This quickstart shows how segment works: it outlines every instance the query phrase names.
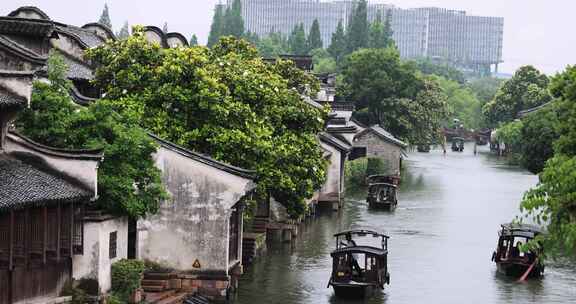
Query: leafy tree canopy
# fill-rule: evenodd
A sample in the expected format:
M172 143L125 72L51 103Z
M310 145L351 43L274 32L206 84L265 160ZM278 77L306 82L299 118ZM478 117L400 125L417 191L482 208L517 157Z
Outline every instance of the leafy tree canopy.
M234 0L231 6L227 8L224 17L222 36L232 36L238 38L243 37L245 29L244 22L242 15L242 5L240 0Z
M340 19L336 29L336 30L332 35L332 39L328 51L333 57L336 61L338 63L342 62L344 58L347 53L347 43L346 36L342 22Z
M112 29L112 24L109 13L109 9L107 4L105 4L103 11L99 19L99 23L104 25L111 29Z
M446 95L451 115L451 121L454 117L463 123L465 128L478 130L483 126L482 117L482 104L471 90L455 81L434 75L430 77L435 80Z
M256 44L259 51L262 56L266 58L270 58L289 53L289 46L288 41L286 37L280 33L272 31L268 36L258 40Z
M129 37L130 35L130 31L128 21L126 21L121 29L116 35L118 39L125 39Z
M89 56L99 67L96 71L96 83L104 90L118 112L134 114L143 127L166 139L193 150L208 154L219 160L238 166L256 170L258 175L258 193L265 195L269 193L286 206L293 216L301 215L304 210L304 199L309 198L324 182L326 164L317 143L316 135L323 130L326 113L305 104L301 97L302 93L314 94L319 86L316 80L298 69L290 62L280 60L275 65L263 62L255 48L247 42L229 37L223 39L211 49L200 47L163 49L158 45L147 42L140 28L127 40L111 42L89 51Z
M524 66L517 71L512 78L508 80L500 87L493 100L487 103L483 108L483 112L486 118L487 122L493 126L497 126L500 123L510 122L515 119L520 111L532 108L549 102L551 99L548 89L549 80L547 76L541 73L532 66Z
M155 166L152 155L156 150L156 145L137 124L137 115L121 115L113 110L108 101L104 100L85 108L74 105L69 95L70 84L66 78L66 67L61 57L52 54L48 64L48 73L49 83L35 82L32 97L31 108L23 111L17 120L17 129L25 135L44 144L61 148L83 149L104 148L105 160L100 164L98 180L99 196L97 205L115 214L126 215L136 218L157 212L159 202L166 197L161 181L160 172Z
M323 43L320 30L320 26L318 20L319 19L315 19L310 29L310 33L309 33L307 42L308 52L312 51L313 50L318 49L323 47Z
M189 45L192 46L197 46L198 44L198 39L196 35L197 34L193 34L190 40Z
M480 100L483 105L487 103L493 99L496 93L502 84L505 80L500 78L490 77L483 77L479 78L468 80L467 85L470 89L476 96Z
M209 47L211 47L217 43L221 35L222 36L224 32L224 17L223 6L221 5L217 5L215 9L215 12L213 18L209 35L207 45Z
M396 136L411 142L430 142L437 138L441 123L446 119L448 112L446 101L446 96L434 81L419 76L417 72L412 65L401 62L398 51L391 47L386 49L362 49L351 54L346 60L343 70L343 85L340 89L339 95L356 102L356 109L367 114L360 118L366 124L379 124Z
M348 54L360 49L368 47L369 43L369 25L368 21L367 0L359 0L361 1L355 2L353 11L350 17L350 20L347 29L347 40Z
M462 85L465 84L466 80L463 73L457 69L447 64L443 63L433 63L430 59L426 58L422 58L414 61L416 68L424 74L427 75L437 75L449 80L454 81Z
M309 50L308 49L306 35L304 28L304 25L301 23L295 26L288 40L289 47L292 54L297 55L307 55Z
M576 138L576 67L570 66L562 73L552 79L551 91L556 100L558 109L557 113L558 117L555 123L556 132L560 135L554 145L555 155L549 160L540 176L540 184L526 194L521 206L526 216L531 218L538 223L547 224L548 234L542 240L547 253L551 255L562 255L576 257L576 202L574 198L576 194Z

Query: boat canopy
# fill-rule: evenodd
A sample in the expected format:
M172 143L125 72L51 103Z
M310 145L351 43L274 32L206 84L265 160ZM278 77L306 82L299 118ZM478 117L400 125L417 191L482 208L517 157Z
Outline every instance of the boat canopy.
M502 227L501 236L515 237L516 236L520 237L533 238L538 235L545 233L542 228L535 225L526 224L512 223L502 224L501 227Z
M383 249L369 246L354 246L352 247L345 247L334 250L331 254L332 257L337 256L339 256L347 254L370 254L378 256L386 255L388 253L387 249Z
M370 186L383 186L396 189L397 187L396 185L388 183L370 183Z
M371 229L359 228L355 228L357 229L352 229L335 234L334 233L334 237L339 237L344 236L349 234L351 235L355 235L362 236L371 235L374 237L382 237L387 239L391 238L390 237L384 234Z

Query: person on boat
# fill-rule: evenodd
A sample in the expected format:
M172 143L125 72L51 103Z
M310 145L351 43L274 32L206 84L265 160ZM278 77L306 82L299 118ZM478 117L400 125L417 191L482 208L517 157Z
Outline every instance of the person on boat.
M356 271L359 274L361 274L361 269L359 265L357 260L358 256L358 254L352 254L351 265L352 265L352 269ZM355 241L352 238L351 234L347 234L346 237L346 246L349 247L356 247L357 245Z
M511 250L511 257L514 258L518 258L520 255L520 249L522 245L522 243L520 242L518 242L515 247L514 246Z

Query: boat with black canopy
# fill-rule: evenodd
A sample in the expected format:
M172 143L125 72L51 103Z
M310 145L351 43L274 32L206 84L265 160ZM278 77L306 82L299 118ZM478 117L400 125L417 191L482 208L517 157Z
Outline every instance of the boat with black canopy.
M374 175L369 177L368 178L368 190L367 201L370 208L380 209L391 210L395 209L398 203L397 196L398 181L394 177L381 175Z
M516 277L524 279L530 277L539 277L543 275L545 266L540 258L542 251L542 247L533 248L524 252L522 247L533 240L539 235L544 233L541 228L533 225L513 223L501 225L501 229L499 233L499 238L497 248L493 254L492 259L496 264L499 272L507 276Z
M388 255L388 242L389 236L371 229L363 229L359 228L341 232L333 236L336 238L336 248L331 254L333 261L333 268L328 287L333 286L336 296L347 298L363 298L371 295L378 290L384 289L384 285L390 283L390 275L388 271L387 257ZM361 245L356 243L361 241Z

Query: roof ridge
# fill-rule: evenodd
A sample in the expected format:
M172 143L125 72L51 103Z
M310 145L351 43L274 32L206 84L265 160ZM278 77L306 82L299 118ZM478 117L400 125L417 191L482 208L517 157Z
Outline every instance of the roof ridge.
M163 139L156 135L152 133L148 132L148 135L165 147L171 150L189 158L194 159L212 167L217 168L232 174L242 177L252 179L252 180L256 178L255 171L246 169L231 165L227 163L220 161L214 159L204 154L192 151L171 142Z
M61 148L51 147L38 143L23 135L11 129L8 133L7 137L14 141L27 147L35 151L58 157L75 159L88 160L101 160L104 156L103 149L65 149Z
M10 53L10 51L14 54L20 57L24 57L24 59L27 59L36 63L43 64L48 60L48 56L42 56L12 40L4 36L0 35L0 44L5 46L8 50Z

